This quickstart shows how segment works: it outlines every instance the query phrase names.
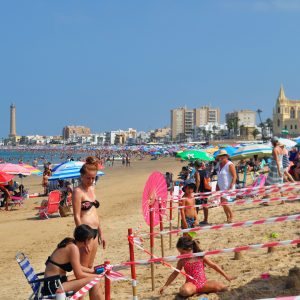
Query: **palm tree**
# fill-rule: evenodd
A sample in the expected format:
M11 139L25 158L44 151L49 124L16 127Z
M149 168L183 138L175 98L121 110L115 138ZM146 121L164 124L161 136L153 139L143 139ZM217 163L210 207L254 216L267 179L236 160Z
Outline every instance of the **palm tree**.
M234 127L233 118L228 118L227 121L227 126L229 134L229 139L231 136L232 130Z
M268 129L270 137L272 135L273 131L273 123L272 119L268 118L266 120L266 125Z
M241 136L245 135L244 132L245 134L244 130L245 132L245 126L242 124L239 129L240 129L240 135L243 135Z
M255 128L252 132L252 134L254 138L255 140L258 134L259 134L259 130Z
M233 127L235 136L237 136L238 132L238 127L240 119L238 117L234 117L233 120Z

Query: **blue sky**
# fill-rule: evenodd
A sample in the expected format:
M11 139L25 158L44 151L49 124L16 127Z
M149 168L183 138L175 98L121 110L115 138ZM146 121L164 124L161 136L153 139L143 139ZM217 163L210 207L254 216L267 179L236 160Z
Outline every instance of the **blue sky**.
M0 36L1 40L0 55L0 96L1 102L0 136L7 136L9 129L9 106L13 101L17 107L17 133L21 135L38 134L60 134L63 126L74 124L89 126L95 132L132 127L142 130L146 130L168 125L170 121L170 109L186 105L192 108L207 104L220 107L222 116L227 112L236 109L263 109L263 119L270 117L281 83L283 83L287 97L300 100L299 70L300 66L300 1L296 0L88 0L11 0L0 2Z

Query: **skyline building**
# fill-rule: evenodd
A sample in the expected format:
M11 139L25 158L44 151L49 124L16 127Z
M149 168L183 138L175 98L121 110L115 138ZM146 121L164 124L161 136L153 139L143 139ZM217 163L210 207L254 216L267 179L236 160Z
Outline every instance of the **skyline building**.
M173 141L178 140L180 141L185 139L194 135L195 128L206 125L211 124L220 124L220 108L213 108L209 106L202 106L202 107L191 109L186 108L188 107L182 107L171 110L171 136Z

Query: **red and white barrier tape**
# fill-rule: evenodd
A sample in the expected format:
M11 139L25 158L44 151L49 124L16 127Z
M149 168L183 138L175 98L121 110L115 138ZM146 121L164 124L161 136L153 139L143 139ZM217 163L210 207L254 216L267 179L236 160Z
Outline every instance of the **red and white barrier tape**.
M101 280L104 276L111 280L129 280L129 279L125 277L120 273L112 270L113 266L111 265L107 265L106 264L104 273L101 274L96 277L78 291L70 298L70 300L74 300L78 299L83 296Z
M236 252L266 248L271 247L286 246L291 245L300 244L300 239L296 239L294 240L288 240L275 242L271 242L263 244L256 244L236 247L234 248L228 248L222 249L212 250L201 252L176 256L171 256L160 258L154 258L147 260L139 260L132 262L126 262L119 264L114 265L113 268L117 268L122 266L126 266L128 267L132 265L132 264L139 265L148 265L152 263L161 263L162 261L166 262L177 261L177 260L185 258L200 257L207 255L216 255L226 253Z
M290 195L292 196L281 197L277 197L261 199L243 199L231 202L221 202L220 205L238 205L251 204L266 203L278 201L291 201L298 200L300 199L300 195ZM174 207L171 209L179 209L196 207L200 208L205 207L210 207L211 203L207 203L209 204L192 205L186 206L180 206ZM154 211L158 212L160 210L157 208L153 208ZM170 209L168 207L162 209L162 210L166 211L164 210Z
M160 235L173 234L192 232L203 231L215 230L228 229L240 227L248 227L256 225L269 224L275 223L278 222L293 221L300 220L300 214L295 214L297 215L284 216L267 218L263 219L255 220L242 221L229 224L221 224L211 225L199 227L184 229L180 229L165 231L155 232L151 235L155 235L154 236ZM138 236L140 237L145 237L149 236L152 234L149 233L145 233L147 234L142 234Z
M151 257L154 258L159 258L153 254L152 254L148 251L142 247L141 246L139 240L138 240L132 236L129 236L128 238L129 242L147 254ZM174 267L170 264L164 261L161 261L162 265L164 265L181 274L190 279L194 280L194 278L183 271L180 270Z
M72 300L76 300L83 296L92 288L100 281L100 279L104 277L107 271L107 269L103 274L99 275L95 278L92 280L78 291L69 299Z
M290 191L293 189L298 190L300 187L300 182L296 182L294 183L287 183L268 186L258 187L249 187L241 189L219 191L211 192L195 193L194 196L199 199L200 198L214 197L227 196L245 196L261 194L281 192L286 191ZM181 195L177 196L173 195L169 200L175 201L178 200L182 200Z

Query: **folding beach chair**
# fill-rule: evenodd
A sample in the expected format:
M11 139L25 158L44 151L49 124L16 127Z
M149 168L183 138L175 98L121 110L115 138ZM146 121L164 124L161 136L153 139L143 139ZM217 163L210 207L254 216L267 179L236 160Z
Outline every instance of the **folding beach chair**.
M263 187L265 184L267 176L263 174L260 174L255 180L252 185L252 187Z
M60 275L53 276L45 278L40 278L44 273L45 272L39 273L35 273L35 272L28 259L24 253L20 252L16 254L16 259L31 288L33 292L29 298L29 300L51 299L56 299L56 295L55 294L44 296L43 296L41 292L43 285L44 281L54 280L58 280L61 286L60 279ZM67 291L66 296L70 296L74 294L74 292L68 292Z
M46 218L48 219L50 214L58 213L60 217L59 207L61 199L61 195L60 191L56 190L49 193L48 198L47 206L43 206L37 207L35 208L40 210L39 211L38 213L41 219L45 219Z
M18 196L12 196L9 205L11 205L11 211L12 209L12 208L16 206L23 207L24 201L24 197Z

